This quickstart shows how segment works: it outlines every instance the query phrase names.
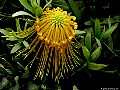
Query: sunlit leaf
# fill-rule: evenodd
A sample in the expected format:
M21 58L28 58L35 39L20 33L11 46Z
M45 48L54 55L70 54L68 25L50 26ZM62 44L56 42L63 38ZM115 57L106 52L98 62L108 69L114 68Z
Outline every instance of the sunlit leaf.
M8 80L7 79L3 77L2 81L2 85L3 87L7 85L8 84Z
M73 90L78 90L76 86L74 84L73 86Z
M99 64L88 62L88 68L92 70L99 70L104 68L108 66L108 65L103 64Z
M44 9L52 3L52 0L49 0L48 4L47 2L46 4L43 8L43 10L46 10Z
M8 35L9 33L10 32L4 29L0 29L0 32L5 35Z
M34 10L27 1L28 0L19 0L20 2L23 6L34 14L35 14Z
M15 76L14 80L15 80L16 83L18 83L19 76Z
M38 5L39 7L40 5L40 0L36 0L36 1Z
M13 53L20 49L22 47L18 44L15 44L15 45L12 49L10 53Z
M85 31L75 30L75 33L78 34L82 34L87 33Z
M19 11L15 13L11 16L14 17L21 15L27 15L33 18L35 18L35 17L28 13L24 11Z
M24 46L27 47L29 46L28 42L24 41L23 42Z
M13 36L13 37L6 38L6 40L13 41L19 40L17 38Z
M83 53L86 59L89 60L90 55L90 51L84 46L82 46Z

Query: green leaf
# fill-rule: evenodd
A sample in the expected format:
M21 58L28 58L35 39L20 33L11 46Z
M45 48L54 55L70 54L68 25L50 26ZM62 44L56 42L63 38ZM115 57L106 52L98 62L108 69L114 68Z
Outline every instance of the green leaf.
M12 49L10 53L13 53L20 49L22 47L18 44L15 44L15 45Z
M74 84L73 86L73 90L78 90L76 86Z
M95 61L100 55L101 51L101 48L99 47L96 49L95 50L91 55L91 61Z
M105 73L111 73L109 74L117 72L117 70L110 71L100 70Z
M80 21L82 17L81 18L81 13L77 6L73 0L68 0L68 2L74 13L78 21L80 22Z
M21 29L20 26L19 19L16 19L16 23L17 31L18 33Z
M110 15L108 19L108 25L110 29L111 25Z
M13 36L14 37L11 36L11 37L6 38L6 40L13 41L15 41L19 39L17 38Z
M14 80L15 80L16 83L18 83L19 76L15 76Z
M2 81L2 85L3 87L7 85L8 84L8 80L7 79L3 77Z
M37 0L37 3L39 7L40 5L40 0Z
M46 86L42 84L41 87L42 89L46 90Z
M104 33L102 34L101 39L102 40L107 39L117 27L118 25L118 23L115 24Z
M8 74L12 74L12 71L9 69L4 69L6 70Z
M21 15L27 15L33 18L35 18L35 17L28 13L24 11L19 11L15 13L11 16L14 17Z
M27 1L28 0L19 0L20 2L23 6L34 14L35 14L34 10Z
M98 19L96 19L95 22L95 30L94 34L95 32L95 38L96 36L99 40L100 36L100 23Z
M25 71L22 76L22 78L27 78L29 75L29 70L27 66L25 69Z
M38 86L34 84L35 83L29 82L28 85L28 90L33 90Z
M19 90L19 84L17 82L15 86L13 89L14 90Z
M8 35L9 33L9 31L2 29L0 29L0 32L5 35Z
M103 64L99 64L88 62L88 68L92 70L99 70L104 68L108 66L108 65Z
M35 13L37 18L38 16L38 19L41 15L42 17L43 11L41 7L37 7L39 8L36 8Z
M48 4L47 2L46 4L43 8L43 11L48 5L49 7L50 3L52 3L52 0L49 0Z
M85 31L75 30L74 30L76 34L82 34L87 33Z
M87 34L85 38L85 46L90 52L91 50L91 33L87 33Z
M51 4L52 4L53 7L60 7L64 9L65 10L70 11L70 10L69 6L65 0L53 0Z
M100 42L100 40L95 37L96 40L99 47L102 48L102 46Z
M24 46L27 47L29 46L28 42L24 41L23 42Z
M31 4L34 9L35 11L37 7L38 8L39 7L36 2L36 0L34 1L32 1Z
M90 55L90 51L84 46L82 46L83 53L86 59L89 60Z

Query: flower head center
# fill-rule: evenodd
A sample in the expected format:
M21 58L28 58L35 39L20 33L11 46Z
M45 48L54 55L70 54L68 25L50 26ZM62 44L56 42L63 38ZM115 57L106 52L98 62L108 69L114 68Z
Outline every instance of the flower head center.
M56 25L61 25L63 23L63 19L62 15L54 15L53 18L53 23L58 24Z

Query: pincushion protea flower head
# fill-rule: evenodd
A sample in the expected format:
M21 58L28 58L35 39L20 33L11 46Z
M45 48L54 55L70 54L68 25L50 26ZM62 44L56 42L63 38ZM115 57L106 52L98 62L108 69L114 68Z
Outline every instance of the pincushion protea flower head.
M29 63L30 67L33 65L35 61L39 61L38 66L34 79L38 78L36 77L41 77L41 78L45 75L49 75L50 72L52 77L52 78L59 81L60 77L64 77L65 74L70 70L75 70L73 69L77 66L76 61L77 57L76 54L75 45L74 47L75 42L73 42L73 40L75 36L75 31L73 30L77 29L78 26L76 22L73 22L77 19L76 18L75 16L69 16L67 13L67 11L63 11L61 8L57 7L58 8L53 8L52 10L48 8L43 12L43 16L41 18L37 18L33 26L29 28L27 32L33 32L33 31L37 33L35 38L28 47L24 48L24 49L19 51L18 55L23 54L23 52L26 56L24 57L27 58L33 50L35 50L37 51L34 57Z
M61 51L62 53L62 51L66 46L69 41L71 41L71 40L74 36L75 34L74 29L77 29L78 26L76 22L73 21L76 20L76 17L72 16L68 16L67 13L67 11L63 11L61 8L57 7L58 8L55 8L51 10L49 8L45 9L47 10L43 12L45 13L43 13L45 17L40 19L39 18L36 20L35 29L37 32L38 38L43 41L44 41L45 46L54 47L57 51Z

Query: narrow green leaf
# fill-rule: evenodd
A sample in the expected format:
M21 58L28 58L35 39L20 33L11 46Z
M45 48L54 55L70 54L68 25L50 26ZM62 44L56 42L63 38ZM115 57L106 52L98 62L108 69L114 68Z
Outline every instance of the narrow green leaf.
M117 70L110 71L100 70L105 73L111 73L109 74L117 72Z
M92 70L99 70L104 68L108 66L108 65L103 64L99 64L88 62L88 68Z
M34 14L35 14L34 10L27 1L28 0L19 0L20 2L23 6Z
M82 46L83 53L86 59L89 60L90 55L90 51L84 46Z
M103 34L101 37L101 40L107 39L117 27L118 25L118 23L115 24L104 33Z
M82 34L87 33L85 31L75 30L75 33L78 34Z
M48 5L50 5L51 2L52 4L52 0L51 0L43 7L43 11Z
M104 43L105 46L116 56L118 56L108 45Z
M111 49L112 51L113 49L113 43L111 34L108 38L108 45ZM111 27L111 22L110 15L108 19L108 25L110 29Z
M68 0L68 2L74 13L77 18L77 19L80 23L81 17L81 13L77 6L73 0Z
M98 19L96 19L95 22L95 30L94 34L95 32L95 38L96 36L99 40L100 36L100 23Z
M37 3L39 7L40 5L40 0L37 0Z
M21 15L27 15L33 18L35 18L35 17L28 13L24 11L19 11L15 13L11 16L14 17Z
M0 32L5 35L8 35L9 33L9 31L2 29L0 29Z
M29 46L28 42L24 41L23 42L24 46L27 47Z
M20 26L19 19L16 19L16 23L17 31L18 33L21 29Z
M29 70L27 66L25 69L25 71L22 76L22 78L27 78L29 75Z
M95 37L96 40L99 47L102 48L102 46L100 42L100 40Z
M110 15L108 19L108 24L109 28L111 28L111 24Z
M6 40L13 41L19 40L17 38L13 36L13 37L6 38Z
M4 69L6 70L8 74L12 74L12 71L9 69Z
M91 61L95 61L100 55L101 51L101 48L99 47L96 49L95 50L91 55Z
M10 53L13 53L20 49L22 47L18 44L15 44L15 45L12 49Z
M87 33L87 34L85 38L85 46L90 52L91 50L91 33Z

